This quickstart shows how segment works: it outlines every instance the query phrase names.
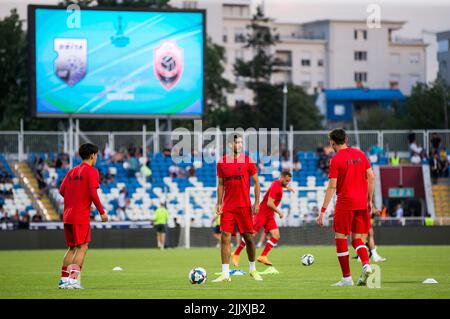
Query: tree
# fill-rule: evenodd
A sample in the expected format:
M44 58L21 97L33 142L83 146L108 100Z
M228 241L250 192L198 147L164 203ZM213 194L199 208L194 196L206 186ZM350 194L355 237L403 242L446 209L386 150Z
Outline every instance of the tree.
M243 48L250 49L254 52L254 56L249 62L238 58L234 66L235 74L245 79L246 87L253 91L253 103L250 105L244 103L233 110L234 115L233 120L236 125L272 128L282 128L283 104L283 84L271 84L273 73L278 72L277 67L282 63L271 53L272 49L279 41L279 37L275 29L270 26L272 20L265 16L260 6L256 12L247 28L249 32L246 37L246 42ZM301 87L290 84L288 90L287 125L293 124L296 129L316 129L321 127L321 116L318 110L314 105L312 101ZM245 116L238 116L235 114L244 112Z
M225 78L223 77L225 56L225 48L212 42L211 38L208 38L205 56L205 79L207 99L205 103L204 117L203 118L205 127L214 127L218 125L223 125L229 123L231 116L229 108L226 99L225 92L232 92L234 85Z

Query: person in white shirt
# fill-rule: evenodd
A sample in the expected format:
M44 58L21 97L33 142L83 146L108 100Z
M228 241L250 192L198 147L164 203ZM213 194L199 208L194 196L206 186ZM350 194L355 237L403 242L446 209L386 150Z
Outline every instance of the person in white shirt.
M397 204L396 207L395 214L396 218L402 218L404 213L404 211L401 205L402 204Z

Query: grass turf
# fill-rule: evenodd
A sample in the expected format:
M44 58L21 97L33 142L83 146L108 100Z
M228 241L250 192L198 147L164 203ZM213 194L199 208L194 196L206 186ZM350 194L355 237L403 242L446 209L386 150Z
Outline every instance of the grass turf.
M341 275L334 247L330 246L314 246L292 247L282 246L271 251L269 257L281 274L275 275L266 275L263 282L256 282L248 276L232 276L232 282L224 283L211 283L215 277L214 273L220 271L220 251L214 248L172 249L162 251L151 249L91 249L88 253L83 270L82 281L85 290L61 290L57 289L60 272L60 264L65 251L59 250L11 251L0 251L0 298L165 298L169 299L180 298L270 298L450 298L450 246L387 246L379 248L379 253L389 260L379 264L381 268L381 289L370 289L366 287L331 287L330 285L339 280ZM188 283L187 274L195 266L205 267L208 274L208 281L203 285L192 285ZM306 252L315 255L315 263L309 267L300 265L300 256ZM361 267L355 260L351 260L351 267L355 283L359 275ZM248 272L245 250L241 255L241 269ZM430 277L438 280L438 284L422 284L423 280ZM267 267L257 263L257 270L263 270ZM124 271L111 271L116 266L122 267Z

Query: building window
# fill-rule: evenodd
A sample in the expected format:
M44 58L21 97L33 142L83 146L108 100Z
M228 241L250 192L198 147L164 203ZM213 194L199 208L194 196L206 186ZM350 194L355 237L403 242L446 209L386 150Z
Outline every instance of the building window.
M236 86L240 89L244 89L245 87L245 78L241 76L236 76L235 80L236 84Z
M357 61L367 61L367 52L365 51L355 51L354 54L354 60Z
M450 40L446 39L444 40L442 40L438 41L438 52L440 53L444 52L448 52L449 50L450 44Z
M400 74L390 74L389 77L389 86L391 89L395 89L399 87L400 78Z
M238 43L244 43L246 42L245 33L244 29L242 28L236 28L235 31L235 42Z
M324 60L322 59L318 59L317 65L320 67L323 67L324 65Z
M420 75L416 74L410 74L409 77L409 85L411 88L417 84L417 83L421 82L420 79Z
M420 62L420 54L418 53L410 53L410 63L413 64L419 64Z
M228 42L228 30L229 29L225 28L223 30L223 42L226 43Z
M235 50L235 59L238 60L238 59L243 60L244 58L244 50L242 49L238 49L240 50Z
M301 65L305 67L308 67L312 64L309 62L312 62L308 59L302 59L301 61Z
M225 16L242 17L248 17L250 12L249 10L249 6L245 5L223 5L223 13Z
M188 9L196 9L197 7L197 1L193 0L188 0L190 1L183 1L183 8Z
M400 54L398 53L392 53L390 54L391 64L396 65L400 64Z
M291 67L292 65L292 55L291 51L276 51L276 57L279 61L281 66Z
M355 72L354 75L354 81L357 82L367 82L367 72Z
M367 30L359 29L355 29L354 32L354 39L357 40L367 40Z

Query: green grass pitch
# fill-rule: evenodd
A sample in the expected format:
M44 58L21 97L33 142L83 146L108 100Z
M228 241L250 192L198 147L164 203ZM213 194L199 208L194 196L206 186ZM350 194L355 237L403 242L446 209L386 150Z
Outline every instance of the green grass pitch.
M232 276L232 282L224 283L211 283L215 277L214 273L220 271L221 266L219 249L214 248L172 249L161 251L154 249L92 249L88 253L83 270L82 279L84 290L61 290L57 289L60 272L60 263L64 254L64 250L0 251L0 298L153 298L171 299L176 298L270 298L405 298L450 298L450 246L389 246L379 247L379 253L389 260L379 264L381 268L381 289L370 289L366 287L330 287L340 279L340 271L334 247L330 246L310 246L294 247L282 246L272 250L269 257L281 274L275 275L266 275L263 282L256 282L248 276ZM195 266L205 267L208 274L208 281L203 285L190 285L187 278L188 272ZM315 263L309 267L301 266L300 256L309 252L315 256ZM355 283L360 273L361 267L355 260L351 260L351 268ZM247 272L248 266L245 250L241 256L241 269ZM439 284L421 284L425 278L435 278ZM257 270L265 270L265 265L257 264ZM124 271L111 271L116 266L122 267ZM353 249L349 254L354 255Z

